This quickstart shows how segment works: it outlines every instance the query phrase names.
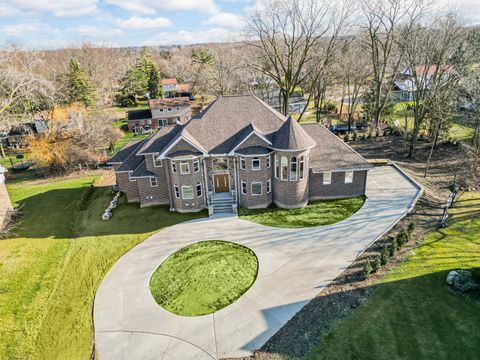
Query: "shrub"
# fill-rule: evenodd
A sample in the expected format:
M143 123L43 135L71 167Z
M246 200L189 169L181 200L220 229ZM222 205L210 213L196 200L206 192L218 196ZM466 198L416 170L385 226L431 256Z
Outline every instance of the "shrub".
M413 233L415 229L415 223L411 222L408 225L407 230L407 234L406 232L407 237L407 241L413 240L412 239Z
M349 140L349 135L347 132L344 136L343 140L345 141L343 142L348 142Z
M353 141L357 141L357 139L358 135L356 131L354 131L353 134Z
M366 260L363 267L362 272L362 277L363 279L367 279L372 272L372 267L369 259L366 259Z
M379 271L381 267L381 259L380 255L378 255L373 259L372 266L372 272L375 273Z
M404 228L402 228L402 230L397 234L396 239L398 246L399 247L403 246L408 240L407 232L406 232Z
M381 265L384 265L388 263L389 259L389 250L387 246L388 245L384 245L381 251L380 255Z
M398 239L394 238L389 246L389 255L392 256L396 253L398 249L398 245L397 240Z
M366 138L366 136L364 132L361 136L361 140L365 140Z

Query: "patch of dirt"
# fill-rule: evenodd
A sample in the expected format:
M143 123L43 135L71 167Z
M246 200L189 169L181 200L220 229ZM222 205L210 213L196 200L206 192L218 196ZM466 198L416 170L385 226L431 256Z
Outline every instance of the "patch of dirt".
M443 207L450 192L448 188L452 182L456 171L460 169L460 154L457 146L439 145L433 154L428 177L424 177L426 160L431 146L427 143L419 143L416 159L407 158L407 149L400 137L384 137L356 143L349 143L352 147L367 159L387 158L393 160L425 188L424 194L413 210L389 232L375 242L338 277L303 308L289 321L259 350L252 356L244 359L266 360L297 359L307 354L310 350L319 345L322 337L328 332L343 318L365 301L381 278L409 255L414 248L421 244L426 233L436 229L439 220L443 211ZM416 226L413 235L413 240L407 243L376 273L364 280L361 274L365 261L379 254L384 245L388 245L402 228L406 228L412 221Z

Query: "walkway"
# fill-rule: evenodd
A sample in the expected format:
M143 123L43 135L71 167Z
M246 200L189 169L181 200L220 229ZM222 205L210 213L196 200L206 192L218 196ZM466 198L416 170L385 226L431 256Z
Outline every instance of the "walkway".
M361 210L351 217L334 225L316 228L298 229L283 229L271 228L235 218L209 219L179 224L161 231L134 248L120 259L107 275L97 291L94 313L96 348L100 360L121 359L219 359L225 357L247 356L260 347L307 303L345 269L366 248L406 213L421 191L393 167L382 167L371 171L368 178L367 194L368 198ZM251 248L259 258L259 274L255 283L239 300L214 314L197 317L183 317L171 314L155 303L148 287L150 276L163 260L178 249L195 242L209 239L218 239L236 242Z

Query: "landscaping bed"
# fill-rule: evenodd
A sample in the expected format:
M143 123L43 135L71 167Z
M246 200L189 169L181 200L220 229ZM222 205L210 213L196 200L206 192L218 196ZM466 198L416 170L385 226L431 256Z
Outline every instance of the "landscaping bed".
M265 209L253 209L239 208L239 218L251 221L267 226L285 228L301 228L328 225L341 221L349 217L358 211L363 205L365 201L365 196L354 197L354 198L313 201L308 203L305 207L296 209L281 209L273 206Z
M157 303L172 313L183 316L198 316L213 313L231 304L250 288L255 281L258 269L258 261L253 251L243 246L229 242L217 240L209 240L196 243L181 249L170 256L157 268L150 281L150 290Z

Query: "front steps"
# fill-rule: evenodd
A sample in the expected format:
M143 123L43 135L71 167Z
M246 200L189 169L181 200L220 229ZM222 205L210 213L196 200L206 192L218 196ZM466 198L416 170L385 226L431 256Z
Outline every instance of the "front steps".
M223 214L227 215L236 213L234 211L235 200L230 192L229 192L222 193L212 194L211 199L211 204L212 212L209 216Z

